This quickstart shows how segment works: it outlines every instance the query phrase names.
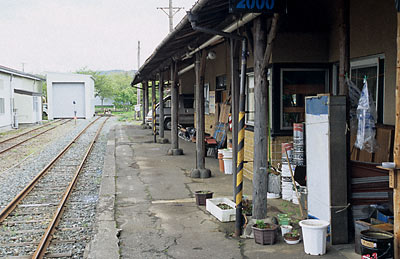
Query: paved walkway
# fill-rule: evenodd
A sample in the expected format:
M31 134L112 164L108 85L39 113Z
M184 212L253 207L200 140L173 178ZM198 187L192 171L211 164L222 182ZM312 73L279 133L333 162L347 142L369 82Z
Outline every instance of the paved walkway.
M189 177L191 168L195 167L195 143L180 141L180 147L184 149L185 156L166 156L170 144L153 144L151 130L143 130L139 126L127 125L117 125L110 133L101 189L97 218L98 232L88 252L88 258L227 258L315 258L304 253L302 244L289 246L279 239L276 245L268 246L256 245L252 239L240 240L231 237L230 233L234 233L234 223L221 223L206 211L204 207L196 206L194 199L194 192L198 190L210 190L214 192L214 197L233 197L232 176L219 173L218 168L218 161L212 158L206 158L206 167L212 170L213 177L208 179L193 179ZM327 253L323 258L360 258L352 252L350 245L332 248L328 247ZM251 195L252 191L251 182L245 179L244 184L244 195ZM276 210L279 206L279 200L271 200L271 210Z

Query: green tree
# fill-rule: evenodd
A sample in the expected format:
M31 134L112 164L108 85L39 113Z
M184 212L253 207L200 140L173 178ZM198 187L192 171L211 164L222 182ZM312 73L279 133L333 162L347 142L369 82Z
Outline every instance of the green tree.
M132 76L125 72L121 72L123 73L118 73L110 74L109 76L113 86L113 88L115 91L114 99L116 107L117 106L124 106L128 105L131 106L136 103L137 97L136 92L130 84L132 80Z
M105 98L108 98L113 99L115 94L114 88L109 76L101 74L97 71L90 70L85 67L77 71L77 73L82 74L90 75L94 78L95 84L95 96L99 96L103 104Z

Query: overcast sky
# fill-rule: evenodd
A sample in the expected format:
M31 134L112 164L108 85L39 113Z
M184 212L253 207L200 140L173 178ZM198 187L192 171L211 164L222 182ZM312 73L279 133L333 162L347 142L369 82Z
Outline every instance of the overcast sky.
M95 70L108 70L115 69L130 70L138 68L137 59L137 49L138 41L141 40L141 65L149 57L156 47L169 32L168 16L155 8L168 6L169 0L0 0L0 65L22 70L22 63L25 63L25 72L34 73L42 73L46 71L59 72L73 72L84 67ZM173 6L186 8L178 12L174 18L174 27L179 22L196 1L192 0L173 0Z

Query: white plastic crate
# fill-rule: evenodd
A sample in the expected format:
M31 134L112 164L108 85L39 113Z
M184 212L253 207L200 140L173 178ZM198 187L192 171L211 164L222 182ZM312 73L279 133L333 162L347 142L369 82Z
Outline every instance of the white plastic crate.
M220 221L222 222L226 222L235 221L235 216L236 212L235 207L236 205L228 198L215 198L211 199L207 199L206 202L206 210L208 211ZM228 205L233 208L228 210L223 210L216 205L223 203Z

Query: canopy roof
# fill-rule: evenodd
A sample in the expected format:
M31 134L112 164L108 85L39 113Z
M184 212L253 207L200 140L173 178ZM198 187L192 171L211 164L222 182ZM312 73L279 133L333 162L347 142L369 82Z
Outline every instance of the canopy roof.
M170 34L160 43L152 54L140 68L134 77L132 85L139 83L144 80L148 80L155 79L155 75L157 72L164 71L169 66L173 59L178 60L210 39L214 35L209 35L193 30L187 16L186 15ZM229 1L225 0L200 0L192 7L191 12L197 14L199 18L197 25L199 26L221 30L232 24L236 19L233 14L229 14Z

